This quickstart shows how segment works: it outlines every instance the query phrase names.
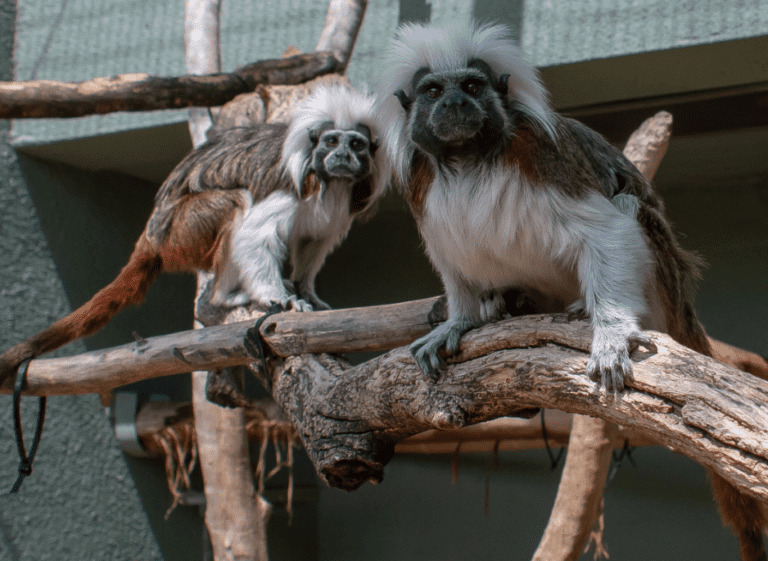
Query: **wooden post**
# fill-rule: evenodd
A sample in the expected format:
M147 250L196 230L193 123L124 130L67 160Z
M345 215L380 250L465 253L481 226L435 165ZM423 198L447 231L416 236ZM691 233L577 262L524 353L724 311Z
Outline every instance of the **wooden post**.
M245 416L242 409L226 409L208 401L205 392L207 371L194 371L192 375L193 405L198 449L206 498L205 524L210 535L215 561L267 561L266 525L270 511L269 504L255 492L245 425ZM220 35L220 0L187 0L185 12L185 54L187 71L198 74L221 72ZM207 109L191 109L189 126L193 144L196 148L205 142L207 130L214 124ZM211 279L210 275L200 274L198 278L198 294L194 307L206 304L200 300L204 289Z

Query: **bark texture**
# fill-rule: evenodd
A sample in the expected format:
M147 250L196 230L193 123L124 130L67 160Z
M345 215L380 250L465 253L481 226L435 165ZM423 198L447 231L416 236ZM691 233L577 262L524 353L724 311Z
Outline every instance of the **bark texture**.
M264 561L268 559L266 529L271 507L256 491L254 485L243 409L226 409L208 401L206 391L207 371L194 371L192 375L192 388L196 438L206 497L205 522L211 542L215 561ZM185 58L187 71L197 75L221 71L220 35L220 0L187 0L185 7ZM194 147L198 147L205 142L207 132L213 125L210 113L203 109L193 109L190 113L189 127ZM202 315L201 309L207 305L205 288L212 283L212 275L198 273L198 293L195 302L195 317ZM196 320L195 327L203 327Z
M193 107L208 107L222 105L238 95L254 90L260 84L298 84L322 75L339 71L342 66L334 54L327 52L317 52L276 60L258 61L242 67L231 73L209 73L176 77L161 77L140 73L97 78L77 83L43 80L0 83L0 118L64 118L124 111L143 111Z
M397 440L426 430L456 428L504 416L523 415L540 406L599 418L627 427L694 459L717 473L747 493L768 500L768 447L768 414L763 407L768 394L768 383L683 347L664 334L650 333L659 350L654 354L638 351L633 354L635 372L626 392L619 396L605 393L583 375L592 335L584 322L569 322L561 315L537 315L510 319L476 329L463 336L460 354L451 359L438 384L426 380L404 347L350 369L329 355L307 355L275 360L276 370L272 377L273 396L292 420L319 474L329 485L351 490L370 480L379 481Z

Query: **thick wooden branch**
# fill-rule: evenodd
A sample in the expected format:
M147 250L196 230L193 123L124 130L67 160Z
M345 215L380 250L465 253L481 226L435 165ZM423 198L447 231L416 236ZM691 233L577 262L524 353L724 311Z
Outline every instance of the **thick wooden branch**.
M103 77L77 83L44 80L11 82L0 82L0 118L23 118L78 117L91 114L101 114L122 111L143 111L192 107L208 107L222 105L240 94L252 91L259 85L276 84L299 84L319 76L340 71L345 65L332 52L317 52L273 60L259 61L242 67L231 73L208 74L203 76L159 77L146 74L126 74L110 77Z
M768 437L768 382L682 347L663 334L651 333L658 348L657 354L635 353L634 377L624 395L608 395L583 375L592 333L585 322L568 322L560 315L537 315L510 319L476 329L464 335L460 354L453 359L437 385L426 380L404 347L350 369L329 356L308 354L277 360L277 371L272 375L273 396L292 419L316 467L328 483L351 490L369 479L378 480L396 442L429 429L449 429L543 407L602 418L630 429L686 455L712 469L747 493L768 500ZM211 369L252 362L242 341L250 321L149 339L102 351L58 359L36 359L29 364L27 394L38 395L99 392L130 381L196 369ZM401 304L306 314L284 313L269 317L261 327L268 345L289 355L303 349L305 353L336 352L385 347L387 341L398 344L430 329L430 313L436 322L442 318L437 298Z
M352 490L368 480L379 481L396 441L429 429L455 428L491 419L527 412L534 407L555 408L569 412L598 417L638 431L714 470L746 493L768 500L768 413L764 406L768 397L768 383L683 347L664 334L651 333L659 351L653 354L636 350L634 377L624 395L607 394L583 375L591 337L587 325L581 322L567 323L562 315L516 317L466 333L459 356L454 358L438 384L430 383L416 367L406 349L398 349L349 370L327 355L306 355L285 359L272 379L274 397L292 419L318 472L331 485Z

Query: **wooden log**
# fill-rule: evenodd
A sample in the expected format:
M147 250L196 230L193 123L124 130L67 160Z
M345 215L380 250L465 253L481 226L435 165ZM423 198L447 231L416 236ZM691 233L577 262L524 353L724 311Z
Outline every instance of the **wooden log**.
M30 362L25 390L26 395L54 395L99 393L112 388L148 378L188 372L199 369L218 369L247 364L255 360L248 352L244 343L247 331L253 327L255 321L243 321L226 325L210 327L143 339L125 345L64 358L36 359ZM327 352L340 353L391 349L407 343L429 331L433 323L445 320L444 300L435 297L417 301L387 305L307 313L286 312L270 316L262 325L260 331L270 350L277 355L285 357L298 354ZM0 389L0 393L12 393L12 382L10 378Z
M414 364L407 349L400 348L349 370L327 355L304 355L283 360L272 377L273 396L292 420L319 474L331 485L351 490L368 481L380 481L383 476L383 467L392 455L395 442L429 429L456 428L500 417L524 413L534 407L546 407L600 418L635 430L715 471L746 493L768 501L768 412L763 405L768 401L768 383L687 349L663 334L649 332L658 352L634 351L634 374L625 393L616 396L602 391L583 374L589 350L589 330L584 322L568 323L562 315L537 315L509 319L474 330L463 336L459 355L452 357L438 384L428 381Z
M51 118L74 117L123 111L142 111L194 107L208 107L222 105L240 94L252 91L259 85L272 84L299 84L319 76L335 72L342 68L342 63L331 52L317 52L273 60L258 61L239 68L235 72L175 77L159 77L141 73L96 78L78 83L43 80L12 82L0 82L0 118Z

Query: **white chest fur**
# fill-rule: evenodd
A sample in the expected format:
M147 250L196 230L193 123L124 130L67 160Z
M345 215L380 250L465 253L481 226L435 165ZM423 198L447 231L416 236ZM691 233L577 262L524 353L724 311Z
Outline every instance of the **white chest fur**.
M339 241L347 232L351 224L352 218L349 213L351 192L349 186L345 183L337 185L332 181L322 194L317 194L299 202L297 207L292 230L290 234L290 240L299 240L304 238L321 239L333 239Z
M457 275L475 291L513 287L529 287L567 304L579 297L579 284L577 278L577 263L586 244L611 243L611 237L621 237L626 222L607 200L596 193L579 200L552 186L527 184L517 171L501 166L490 168L479 167L437 176L428 193L420 226L431 259L440 273Z

